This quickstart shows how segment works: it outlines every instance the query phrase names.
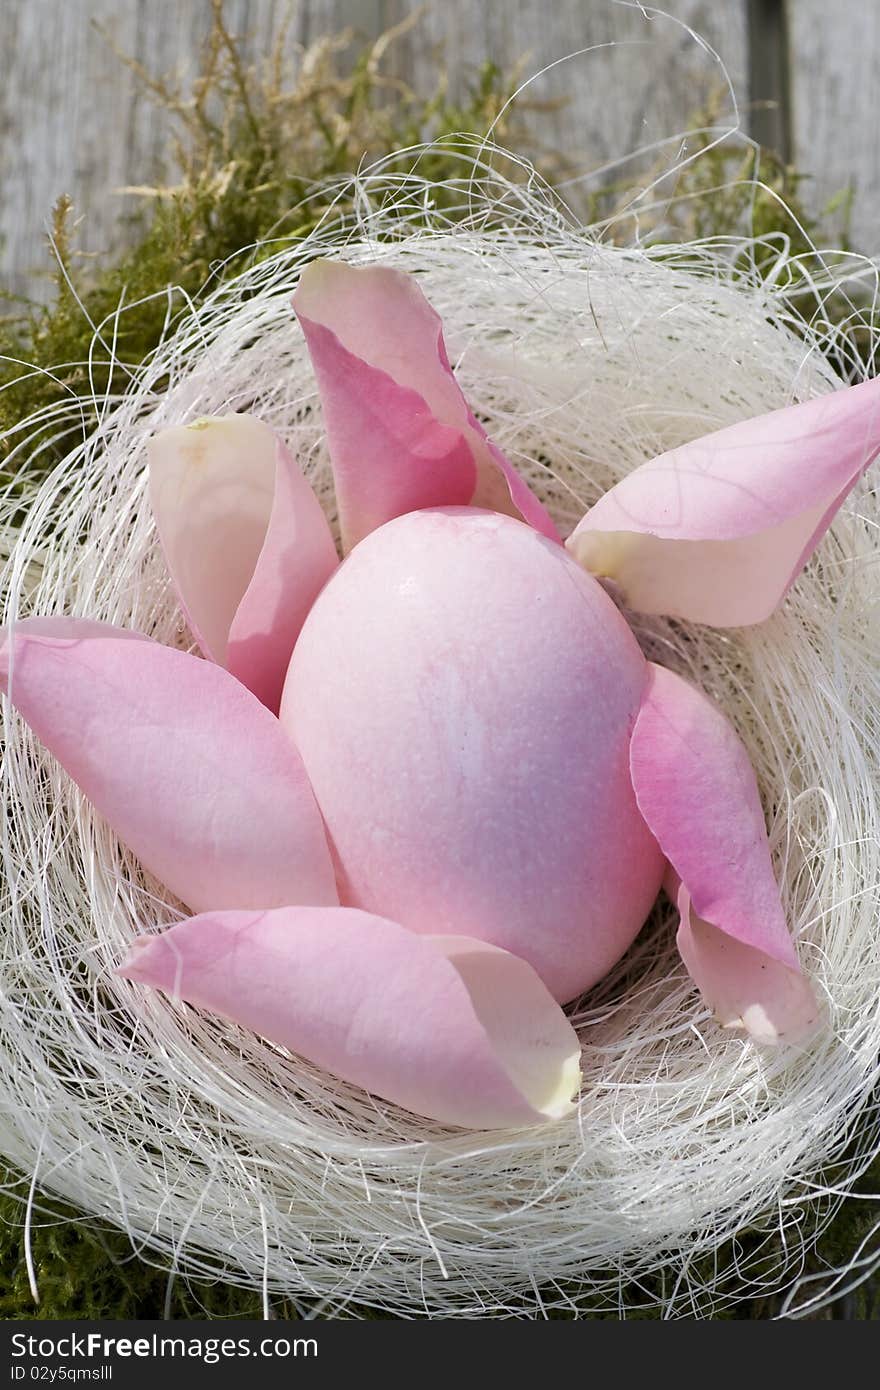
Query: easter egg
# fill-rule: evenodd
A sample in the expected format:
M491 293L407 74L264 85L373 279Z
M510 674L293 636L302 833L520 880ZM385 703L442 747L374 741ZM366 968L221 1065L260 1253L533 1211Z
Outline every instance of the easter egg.
M517 519L468 508L442 508L408 513L374 530L359 543L321 591L303 627L287 673L279 719L301 754L326 826L342 903L390 918L417 932L472 936L507 949L530 962L559 1001L571 1000L607 973L637 935L659 890L664 860L637 807L629 772L629 742L647 676L645 660L627 623L603 588L554 543Z

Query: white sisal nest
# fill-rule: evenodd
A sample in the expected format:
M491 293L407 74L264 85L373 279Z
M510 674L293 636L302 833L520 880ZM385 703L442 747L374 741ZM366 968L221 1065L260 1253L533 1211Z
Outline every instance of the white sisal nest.
M869 474L776 617L758 628L724 633L658 619L632 619L647 653L690 676L720 702L749 748L760 781L778 875L802 960L828 1004L829 1026L803 1054L762 1050L716 1027L677 958L671 917L657 913L627 957L574 1011L583 1044L584 1087L576 1116L542 1128L499 1134L454 1133L373 1099L241 1029L118 979L111 971L136 933L175 921L179 908L141 870L7 706L3 771L3 869L0 951L0 1151L34 1184L127 1231L135 1248L183 1275L214 1273L330 1315L348 1307L412 1316L526 1315L656 1305L669 1314L707 1315L725 1298L762 1290L798 1290L813 1236L865 1163L876 1132L871 1100L880 1070L880 501ZM85 437L74 405L56 416L72 447L36 497L3 574L6 614L67 612L132 626L173 644L190 644L163 564L145 491L144 439L153 429L216 411L255 410L288 438L328 506L333 495L312 370L289 304L301 265L320 251L413 271L444 320L451 358L467 396L566 532L600 493L649 456L712 429L835 387L821 302L836 276L797 281L817 302L815 330L795 333L786 247L766 284L749 271L754 243L734 239L675 248L620 250L571 225L533 188L471 186L472 218L455 226L431 208L429 183L379 172L357 182L357 214L279 250L187 312L121 398L99 402L100 426ZM101 325L95 343L111 350L116 322ZM26 456L28 426L15 437Z

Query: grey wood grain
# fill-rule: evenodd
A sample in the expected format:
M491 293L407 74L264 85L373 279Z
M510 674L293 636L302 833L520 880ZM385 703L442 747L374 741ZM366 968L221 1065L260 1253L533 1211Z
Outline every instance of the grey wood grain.
M880 5L871 0L789 0L787 11L794 157L796 165L810 176L802 188L809 207L819 213L829 200L850 186L853 191L851 237L854 247L870 255L880 254L880 126L876 107L880 92Z
M87 253L107 256L124 242L139 203L118 190L171 175L166 123L95 25L103 27L119 48L156 73L192 77L210 21L209 0L0 0L0 47L6 75L0 89L0 280L7 294L45 294L49 260L43 238L51 207L60 194L69 192L82 219L81 244ZM425 94L435 90L441 63L449 68L452 93L459 96L482 62L490 58L506 69L523 57L529 73L579 48L593 46L595 52L563 63L536 81L523 98L565 99L556 112L527 114L535 138L544 148L564 150L569 164L588 169L687 128L692 114L722 80L718 65L679 26L605 0L504 0L434 0L423 19L392 48L392 68ZM252 56L266 51L290 10L289 44L307 44L320 35L351 25L362 38L373 37L420 6L413 0L282 0L226 0L226 19ZM723 54L740 92L745 89L745 25L743 0L666 0L666 8L703 33Z
M551 103L553 110L527 112L531 133L546 151L560 151L566 164L588 174L641 149L660 146L640 160L629 160L619 176L637 178L640 170L670 165L682 154L682 140L713 96L719 98L717 123L730 125L735 105L725 91L728 76L708 46L720 53L740 102L748 97L746 11L744 0L662 0L665 14L601 0L510 0L495 4L469 0L446 0L430 7L421 25L408 34L392 55L417 87L429 87L442 63L449 69L452 95L460 96L465 81L487 59L508 66L523 58L523 78L529 82L519 99L521 105L534 101ZM397 13L413 8L406 0L397 0ZM587 186L597 186L597 179L586 178Z
M0 18L7 79L0 85L0 232L8 287L16 294L34 289L31 271L44 257L39 244L50 209L60 194L69 192L85 222L82 238L84 249L102 254L118 243L127 202L116 191L131 181L147 181L159 171L163 140L149 101L93 25L102 23L122 49L159 72L190 61L206 31L207 15L203 6L150 5L138 0L120 5L113 0L3 0Z
M141 205L119 189L172 176L166 123L92 22L103 25L118 46L154 72L192 78L210 21L210 0L0 0L0 45L4 76L0 92L0 288L15 294L41 295L49 262L42 236L55 198L69 192L83 221L81 245L94 255L112 255L130 233L130 221ZM674 20L690 26L721 54L739 99L744 126L750 120L748 0L661 0L671 18L610 0L433 0L420 22L397 42L388 56L393 70L426 94L435 88L442 65L448 70L452 94L457 97L485 59L506 68L524 58L524 77L582 48L592 51L559 63L530 83L520 102L532 138L544 151L561 151L567 167L592 172L640 147L657 147L656 155L626 165L625 176L638 178L680 154L680 135L724 79L719 63ZM880 135L872 112L880 75L880 4L870 0L788 0L786 8L791 96L790 134L795 162L809 177L803 188L813 209L850 183L855 190L852 241L867 253L880 253ZM418 7L417 0L226 0L227 21L254 57L267 50L288 11L291 46L351 24L363 39L377 34ZM524 110L532 100L560 102L553 110ZM732 108L726 100L718 112L723 123Z
M177 75L184 86L197 73L199 56L212 19L208 0L0 0L0 52L3 56L4 79L0 84L0 277L5 293L41 295L39 265L45 274L50 262L42 241L51 209L60 194L69 193L82 220L81 244L86 254L107 255L124 242L140 204L118 190L172 176L167 118L159 114L134 73L120 59L113 46L159 76ZM382 21L380 0L291 0L226 0L225 16L231 32L241 35L248 55L266 53L289 11L289 45L309 43L318 33L336 31L350 23L366 34L379 32Z

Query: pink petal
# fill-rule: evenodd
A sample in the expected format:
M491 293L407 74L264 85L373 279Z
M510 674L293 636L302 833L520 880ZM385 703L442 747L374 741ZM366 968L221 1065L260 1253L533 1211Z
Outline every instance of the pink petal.
M347 908L289 907L263 912L213 912L183 921L162 934L137 939L119 972L238 1022L345 1079L418 1114L472 1129L529 1125L568 1114L579 1083L580 1048L576 1034L532 969L517 957L467 937L420 936L378 916Z
M345 549L388 520L406 512L443 505L470 505L489 508L521 518L552 539L559 537L547 513L499 450L491 442L467 405L448 363L440 320L411 276L383 267L356 268L338 261L316 260L303 272L293 303L306 337L318 381L335 478Z
M880 377L870 381L722 429L649 461L615 486L586 514L567 543L573 554L592 573L615 580L628 606L647 613L662 613L722 627L759 623L772 613L808 560L853 486L880 450Z
M682 957L708 1003L726 1026L742 1026L762 1041L804 1033L817 1019L817 1007L810 987L801 974L775 880L756 779L744 746L717 707L687 682L666 669L649 663L648 681L632 737L630 756L633 783L640 811L684 888L673 882L683 919L678 938Z
M299 755L272 714L227 672L213 664L111 626L73 621L36 619L19 622L11 632L0 632L0 684L31 728L146 867L192 908L273 906L294 901L330 904L338 900L324 829Z
M168 566L191 626L206 654L227 668L275 712L284 677L296 638L312 603L338 562L330 530L315 496L289 451L269 426L252 416L232 414L163 430L148 443L151 500Z
M813 990L800 971L742 943L693 912L688 892L679 883L677 891L672 887L680 916L676 945L688 970L722 1027L732 1029L744 1029L757 1043L798 1042L812 1032L819 1018L819 1011Z

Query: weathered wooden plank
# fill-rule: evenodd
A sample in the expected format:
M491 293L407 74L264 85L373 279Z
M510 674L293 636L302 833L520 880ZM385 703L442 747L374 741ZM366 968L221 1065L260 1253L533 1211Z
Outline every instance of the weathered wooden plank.
M100 255L118 245L135 203L115 191L125 184L155 181L168 161L166 125L90 21L104 25L120 47L157 72L193 73L209 21L208 0L183 6L175 0L4 0L0 10L0 48L5 60L0 102L0 277L12 293L34 293L33 269L42 259L41 236L51 205L61 192L70 191L84 220L84 248ZM558 111L528 113L533 136L547 149L562 149L570 165L589 169L684 128L720 75L710 56L670 22L595 0L505 0L505 4L442 0L396 48L397 71L423 90L432 88L444 63L455 95L486 58L505 66L526 55L531 72L578 47L593 47L592 52L561 64L532 83L525 97L565 99ZM798 168L809 176L803 188L809 205L817 212L835 194L851 185L855 196L850 232L854 244L869 253L880 253L880 130L871 112L880 77L880 8L869 0L790 0L787 7L793 155ZM665 7L702 34L722 53L745 110L748 94L745 0L666 0ZM351 22L366 38L412 10L415 0L292 0L291 42L304 43ZM230 27L249 36L250 52L266 51L288 8L287 0L226 0Z
M52 205L60 193L69 191L84 222L81 241L85 250L101 256L119 245L138 203L117 191L125 185L155 182L168 168L167 125L94 25L101 25L119 47L155 73L193 74L210 19L209 0L183 5L177 0L4 0L0 8L0 50L6 57L6 75L0 87L0 277L12 293L40 292L32 268L47 261L40 239ZM503 5L473 0L441 0L396 46L391 58L399 74L425 93L435 89L441 63L449 70L451 90L458 95L486 58L506 68L527 55L527 70L534 70L580 47L594 46L595 52L561 65L530 86L528 97L566 100L558 111L528 114L535 138L547 149L563 149L573 167L590 168L683 129L720 77L718 66L680 27L601 0L507 0ZM266 52L285 15L290 11L289 42L302 44L351 24L363 38L378 34L417 7L416 0L292 0L227 0L226 15L231 30L246 36L248 53ZM666 0L666 7L704 33L725 55L735 83L744 88L746 48L742 0Z
M0 14L5 80L0 86L0 177L4 194L0 203L0 230L7 273L4 279L14 293L34 288L28 272L42 257L39 242L51 206L61 193L70 192L85 223L82 242L87 250L101 253L116 242L125 204L115 190L134 179L139 182L156 175L163 145L151 108L136 81L93 26L103 24L121 48L158 71L169 70L193 53L204 34L207 16L202 6L148 5L142 0L121 5L112 0L58 0L4 0Z
M163 174L171 175L168 127L132 71L120 60L113 46L159 76L177 75L185 86L198 69L199 54L211 24L210 0L179 4L179 0L2 0L0 7L0 51L4 56L4 80L0 87L0 276L8 293L40 293L32 267L49 262L40 243L53 204L60 194L69 192L83 221L81 240L84 251L101 255L119 246L140 204L118 191L126 185L155 183ZM249 53L266 52L290 8L290 42L308 42L312 24L333 28L339 7L326 0L300 0L289 7L285 0L226 0L225 13L230 31L246 35Z
M853 192L851 238L854 246L867 254L880 255L880 126L876 109L880 86L880 6L873 0L790 0L787 16L789 39L793 153L796 166L810 176L802 190L809 206L818 213L835 195L851 186Z
M431 87L441 64L449 68L451 93L460 97L464 84L486 60L508 66L524 58L524 78L537 73L519 100L555 103L555 110L528 112L530 132L547 151L561 151L567 165L586 173L661 141L668 142L656 157L670 165L681 153L681 136L691 129L712 97L719 94L718 119L723 126L732 115L733 104L724 91L725 69L689 31L687 25L721 55L740 102L747 99L747 41L745 0L662 0L662 15L651 9L599 0L507 0L504 4L446 0L430 7L424 21L394 50L401 72L418 87ZM391 0L390 10L398 15L412 9L411 0ZM630 162L620 174L624 179L640 166Z
M45 261L40 237L53 202L61 192L70 191L84 220L83 246L97 255L118 246L137 202L115 191L126 184L151 182L169 169L166 125L91 21L103 25L118 45L154 71L193 74L211 15L207 0L182 6L177 0L4 0L0 8L0 45L6 75L0 93L0 277L12 293L34 292L33 267ZM593 51L558 65L532 83L522 100L561 100L558 110L527 113L531 134L545 150L561 150L570 166L588 170L686 128L722 74L710 55L672 21L598 0L507 0L502 4L445 0L435 4L390 55L398 73L424 92L434 88L443 64L456 96L487 58L507 67L523 56L529 73L580 47ZM808 178L803 187L808 204L818 212L834 194L851 185L855 194L850 232L855 245L869 253L880 253L880 129L871 112L880 81L880 7L868 0L790 0L787 8L793 157ZM722 54L748 119L746 0L666 0L665 8L700 33ZM290 42L305 43L350 23L368 38L415 8L415 0L292 0ZM289 6L286 0L226 0L230 28L247 36L250 53L266 52Z

